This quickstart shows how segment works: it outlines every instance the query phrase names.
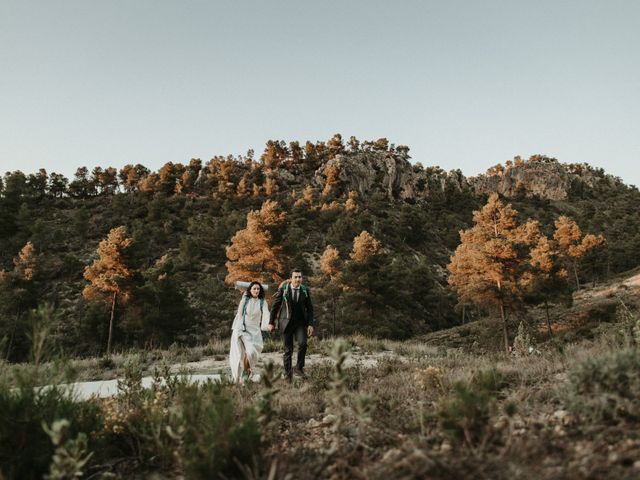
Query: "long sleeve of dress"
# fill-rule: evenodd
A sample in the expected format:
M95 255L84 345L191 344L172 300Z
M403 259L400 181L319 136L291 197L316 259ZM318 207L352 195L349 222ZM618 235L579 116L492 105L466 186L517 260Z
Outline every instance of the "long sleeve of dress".
M243 295L240 300L236 314L233 321L231 330L241 330L242 328L242 310L243 304L245 300L245 296Z
M265 299L262 312L261 325L261 330L267 331L270 321L270 309Z

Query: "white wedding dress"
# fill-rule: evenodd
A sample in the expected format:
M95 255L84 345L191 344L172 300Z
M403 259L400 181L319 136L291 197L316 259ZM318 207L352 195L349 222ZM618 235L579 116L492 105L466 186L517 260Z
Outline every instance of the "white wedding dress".
M229 358L232 380L235 382L242 382L243 363L243 359L246 355L252 372L255 372L255 367L258 361L263 348L263 343L261 329L267 330L269 322L269 309L266 300L262 300L243 295L240 301L236 315L233 322Z

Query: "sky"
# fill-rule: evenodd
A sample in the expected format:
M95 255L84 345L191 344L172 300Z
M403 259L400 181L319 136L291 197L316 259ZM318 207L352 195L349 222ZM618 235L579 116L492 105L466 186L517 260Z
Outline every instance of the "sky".
M168 161L187 163L193 157L206 161L215 155L261 153L268 139L326 141L335 133L370 140L386 137L391 143L409 145L413 161L474 175L516 156L543 154L567 163L587 162L623 179L627 184L640 184L640 1L543 0L421 1L187 0L0 0L0 173L19 169L28 174L43 168L72 176L78 166L115 166L138 162L155 171Z

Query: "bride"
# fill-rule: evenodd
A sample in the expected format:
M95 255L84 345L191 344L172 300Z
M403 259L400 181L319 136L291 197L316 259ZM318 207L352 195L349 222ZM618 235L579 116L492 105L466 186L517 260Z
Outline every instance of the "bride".
M259 282L252 281L240 300L236 315L233 322L229 360L231 369L232 381L241 383L250 378L257 363L263 348L263 343L261 329L268 330L269 318L269 309L265 299L264 289Z

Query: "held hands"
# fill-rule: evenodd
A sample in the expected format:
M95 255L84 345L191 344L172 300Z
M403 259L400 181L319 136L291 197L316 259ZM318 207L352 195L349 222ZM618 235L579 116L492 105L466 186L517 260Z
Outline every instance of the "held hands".
M314 330L312 326L308 326L307 329L307 336L312 338ZM269 324L268 327L269 334L270 333L274 332L275 326L274 324Z

